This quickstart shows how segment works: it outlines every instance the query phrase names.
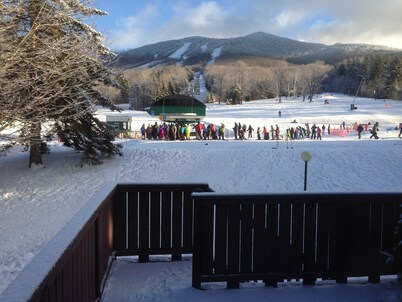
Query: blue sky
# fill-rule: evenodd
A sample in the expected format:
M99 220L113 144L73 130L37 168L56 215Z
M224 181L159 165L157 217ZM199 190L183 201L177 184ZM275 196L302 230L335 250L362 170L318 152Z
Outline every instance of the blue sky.
M97 19L95 27L106 36L109 47L114 50L130 49L161 41L176 39L192 36L201 36L219 38L237 37L260 31L302 41L322 43L330 45L337 43L365 43L383 45L402 49L402 0L259 0L241 1L235 0L191 1L152 0L148 1L128 0L95 0L92 5L97 8L108 12L110 16L104 16Z

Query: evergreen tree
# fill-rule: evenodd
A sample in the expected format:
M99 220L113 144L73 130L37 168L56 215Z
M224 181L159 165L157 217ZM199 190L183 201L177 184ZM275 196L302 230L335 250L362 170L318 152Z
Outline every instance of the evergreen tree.
M234 85L230 90L227 98L231 100L231 104L235 105L236 104L241 104L242 102L242 91L240 86L238 85Z
M402 62L399 58L395 57L389 61L389 62L385 69L384 80L384 88L386 92L387 97L395 99L402 96Z
M111 101L100 94L96 88L99 83L118 86L106 64L113 54L101 43L101 34L80 20L96 15L107 14L87 5L93 1L67 0L2 0L0 8L1 12L0 29L0 84L2 91L0 98L0 130L14 123L21 125L21 134L18 138L19 142L30 145L30 163L42 163L40 148L42 125L53 121L57 125L68 125L69 129L76 129L75 144L65 143L84 153L84 161L95 164L100 162L100 157L103 153L110 155L120 154L120 147L111 142L112 138L104 125L93 116L96 103L116 110ZM83 123L86 127L85 132L96 134L94 136L83 134Z

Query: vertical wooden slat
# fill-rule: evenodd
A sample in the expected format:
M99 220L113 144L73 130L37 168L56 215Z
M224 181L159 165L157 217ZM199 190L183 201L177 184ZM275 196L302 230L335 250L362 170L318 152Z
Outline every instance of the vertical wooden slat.
M139 224L139 238L140 262L149 262L149 253L146 251L149 250L150 237L150 211L149 196L149 192L139 192L139 219L140 217Z
M157 191L155 192L151 192L151 202L150 200L151 211L150 220L151 218L150 225L150 248L152 249L156 249L160 248L161 227L160 220L161 207L160 200L160 193L161 192Z
M214 257L214 262L215 274L227 274L227 234L228 230L227 229L228 222L227 205L220 205L218 202L215 209L216 212L214 221L215 227L214 232L215 240L214 244L215 248Z
M56 301L64 301L63 299L66 288L62 285L64 285L63 274L62 272L58 275L56 283L57 295Z
M362 200L357 200L353 205L352 214L351 220L355 219L352 226L354 230L354 232L349 233L353 239L353 243L348 266L350 270L359 273L359 272L367 270L369 261L369 251L370 229L370 203ZM359 261L355 261L355 259L359 259Z
M316 202L312 201L305 202L305 225L304 230L305 228L304 239L304 273L311 274L316 272L315 260L316 252ZM304 284L309 285L313 284L316 280L310 276L304 278L303 281Z
M240 212L241 204L231 204L228 208L228 274L239 274L240 270ZM235 280L228 280L228 288L239 288L239 281Z
M127 234L126 229L126 192L117 192L114 197L113 208L113 212L115 218L113 222L114 224L113 229L114 233L113 234L114 241L113 242L113 248L115 251L124 250L126 249L126 238Z
M399 218L399 204L402 204L402 198L398 201L393 202L383 203L382 226L382 238L381 240L382 244L381 251L392 251L394 244L394 240L393 236L389 236L389 234L393 234L396 226L396 222Z
M184 192L183 217L183 249L190 251L192 250L193 244L193 218L194 220L193 213L193 200L191 194L193 193L189 191L186 192Z
M183 217L182 213L183 205L183 199L182 192L180 191L174 191L173 194L173 205L172 210L173 208L172 219L172 246L173 250L179 251L181 249L182 245L182 226L183 220L182 222ZM177 252L174 253L177 254Z
M172 227L171 223L172 219L171 207L172 203L171 198L171 192L162 192L162 237L161 241L163 250L164 249L170 249L171 247L171 231Z
M97 258L93 256L88 259L88 263L89 273L88 279L89 287L88 285L89 291L89 301L92 301L92 299L96 299L99 295L100 285L98 281L98 276L99 272L97 266L96 259ZM93 236L90 237L89 244L89 254L92 255L96 255L97 251L97 247L96 242L97 234L96 227L93 232Z
M266 238L267 242L266 267L267 272L275 273L279 271L278 269L279 267L277 260L280 254L280 249L278 237L278 204L272 203L267 204L267 234Z
M72 262L72 258L69 258L69 259L66 266L65 277L67 283L66 284L66 302L73 302L74 300L72 286L73 288L73 273Z
M290 237L291 233L290 234L291 226L291 203L280 203L279 220L279 242L280 248L279 246L280 251L279 256L277 260L280 267L286 272L291 271L291 265L292 265L291 261L292 255L290 243L291 241Z
M240 254L240 270L242 274L248 273L252 273L253 249L253 227L252 229L253 221L253 204L243 204L241 210L240 218L241 220L241 231Z
M330 222L331 222L329 218L333 212L333 207L331 203L324 204L318 204L317 231L317 239L316 237L317 245L317 253L316 270L322 272L328 272L329 268L328 257L329 257L330 231Z
M348 223L348 218L345 212L345 205L340 203L338 199L337 204L338 211L337 209L336 214L337 219L334 228L334 242L333 251L334 259L332 262L332 267L335 273L335 278L337 283L347 283L347 277L345 261L347 246L349 244L348 239L344 237L346 232L346 230Z
M253 222L254 230L254 239L253 262L253 272L258 273L267 272L266 264L267 254L267 250L269 247L269 243L267 240L267 234L265 226L266 224L266 209L265 204L258 203L260 204L255 204L254 209L254 224Z
M82 301L87 301L89 300L88 293L89 283L88 285L89 273L89 268L90 264L88 262L88 258L89 260L92 255L91 256L89 246L91 239L91 237L95 236L94 227L95 226L92 226L89 231L85 241L84 240L82 244L83 252L83 256L81 260L82 269Z
M82 301L82 282L81 267L82 265L81 260L83 257L82 248L82 244L77 245L77 251L75 256L74 275L76 291L75 300L78 302ZM82 239L85 240L85 238Z
M194 240L193 244L194 249L193 251L192 274L192 285L194 288L201 289L202 276L202 272L203 262L202 255L204 250L203 241L203 230L202 230L204 218L204 209L203 205L202 200L200 200L196 197L194 197Z
M369 281L375 283L379 282L380 274L374 272L379 272L381 268L381 254L378 252L381 251L381 238L382 216L382 204L379 202L370 202L370 217L369 244L368 259L369 263L368 269L373 272L369 275Z
M125 204L125 209L124 214L127 213L127 217L118 216L114 215L115 219L123 220L124 221L128 220L124 225L126 229L127 225L127 232L125 229L124 233L127 237L125 239L124 245L128 244L127 249L130 250L137 250L139 247L138 243L139 221L139 205L138 192L136 191L131 192L127 192L128 196L127 206ZM126 208L128 209L126 213Z
M302 203L293 203L292 208L292 235L291 246L292 254L290 264L292 271L296 273L301 273L303 269L303 222L304 218L303 213L304 213L303 208L304 208Z
M213 256L213 237L214 215L214 204L210 203L202 203L202 215L203 221L199 222L201 223L200 228L198 228L198 231L201 232L201 237L200 239L202 243L202 247L201 262L202 263L201 274L206 274L208 275L213 274L214 261Z

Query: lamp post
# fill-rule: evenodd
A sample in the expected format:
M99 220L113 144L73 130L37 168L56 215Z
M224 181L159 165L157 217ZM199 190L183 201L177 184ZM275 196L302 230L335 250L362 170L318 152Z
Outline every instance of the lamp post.
M311 153L307 151L303 151L301 154L301 158L305 163L305 167L304 184L304 191L306 191L307 185L307 168L308 160L309 162L312 158L312 154Z

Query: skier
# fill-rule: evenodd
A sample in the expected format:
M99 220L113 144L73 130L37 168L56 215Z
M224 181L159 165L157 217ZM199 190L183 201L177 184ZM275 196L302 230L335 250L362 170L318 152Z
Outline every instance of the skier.
M219 131L219 139L225 140L223 139L225 139L224 136L225 129L225 125L222 123L220 128Z
M145 139L146 131L145 124L143 124L141 128L141 136L144 141Z
M235 123L235 124L233 128L234 136L236 141L238 138L238 126L236 122Z
M362 135L363 128L362 124L358 124L360 125L357 127L358 139L362 138L361 137L361 133Z
M215 126L214 124L210 124L210 129L211 135L213 140L216 140L217 138Z
M271 134L271 138L272 140L275 139L275 130L271 124L271 129L270 130Z
M263 130L264 136L264 140L269 140L269 134L268 130L264 125Z
M247 127L248 134L248 138L252 138L252 133L254 130L250 124L248 128Z
M261 130L259 126L257 129L257 139L260 140L261 140Z
M276 125L275 134L275 135L276 140L280 140L279 139L280 130L278 125Z
M316 130L317 134L317 140L320 139L318 140L322 140L321 134L321 130L319 126L318 126Z
M199 141L202 137L202 131L203 127L201 123L199 121L196 126L196 137Z
M376 122L373 127L371 131L372 136L371 134L370 139L374 137L375 139L379 139L378 134L377 136L378 126L379 126L378 122Z
M311 135L310 139L316 139L317 126L314 124L313 125L311 128Z

